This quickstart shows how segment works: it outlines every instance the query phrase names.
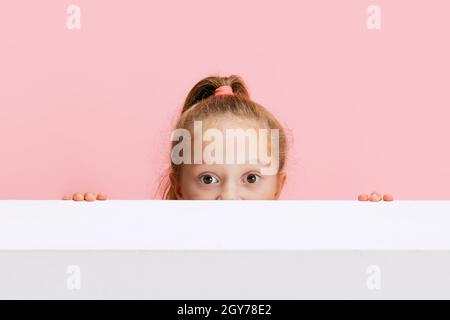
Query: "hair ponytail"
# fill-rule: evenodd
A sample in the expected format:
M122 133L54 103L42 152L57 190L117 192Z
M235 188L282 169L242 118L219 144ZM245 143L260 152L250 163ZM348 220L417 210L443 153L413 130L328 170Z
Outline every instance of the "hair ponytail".
M183 113L198 103L213 96L216 89L222 86L229 86L233 89L233 94L242 98L246 99L250 99L249 92L243 80L239 76L235 75L230 75L232 76L226 77L212 76L205 78L200 81L192 88L188 94L183 106L182 113Z

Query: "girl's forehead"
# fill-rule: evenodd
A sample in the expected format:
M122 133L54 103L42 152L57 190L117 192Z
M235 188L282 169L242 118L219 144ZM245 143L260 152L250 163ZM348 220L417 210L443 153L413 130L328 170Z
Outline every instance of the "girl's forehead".
M236 141L240 141L245 144L245 148L247 152L251 145L257 150L262 143L266 144L269 152L271 151L271 136L273 133L267 124L260 120L242 118L232 115L224 115L220 117L211 117L201 121L196 121L195 128L193 131L191 129L193 141L201 141L204 147L211 143L211 136L214 136L214 139L221 138L225 153L230 152L241 152L240 145L237 143L232 143L228 140ZM235 150L228 150L226 147L228 142L234 146L231 147ZM219 132L219 136L216 135L217 131Z
M225 114L217 117L209 117L201 121L204 129L217 129L223 131L227 129L260 129L267 128L267 124L262 120L240 117L238 117L233 115L229 115Z
M225 115L219 118L217 117L210 117L200 120L193 120L192 126L189 131L190 135L183 137L182 141L175 145L177 152L175 152L176 159L175 163L194 164L214 164L221 165L246 164L264 167L264 172L270 172L266 174L273 174L278 171L279 157L279 138L278 129L269 128L268 124L258 119L242 118ZM187 139L191 139L190 143L182 142ZM182 156L178 153L183 150ZM182 133L186 136L186 131Z
M251 171L258 171L262 168L264 164L247 164L249 163L243 164L208 164L202 163L204 164L189 164L182 167L190 170L195 173L203 172L208 171L214 173L225 173L230 172L241 173Z

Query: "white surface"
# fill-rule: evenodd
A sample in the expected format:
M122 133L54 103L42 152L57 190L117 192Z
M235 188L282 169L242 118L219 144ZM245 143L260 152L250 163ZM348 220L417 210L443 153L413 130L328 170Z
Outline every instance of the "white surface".
M111 200L95 203L63 201L3 200L0 204L0 250L450 250L450 201L400 201L375 203L352 201L148 201L133 201Z

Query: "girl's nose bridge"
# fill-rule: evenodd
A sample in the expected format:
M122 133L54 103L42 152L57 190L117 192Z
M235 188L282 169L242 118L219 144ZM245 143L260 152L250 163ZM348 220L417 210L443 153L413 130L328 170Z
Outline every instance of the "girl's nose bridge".
M220 197L223 200L235 200L239 198L238 191L239 191L237 186L232 182L228 182L224 184L223 184Z

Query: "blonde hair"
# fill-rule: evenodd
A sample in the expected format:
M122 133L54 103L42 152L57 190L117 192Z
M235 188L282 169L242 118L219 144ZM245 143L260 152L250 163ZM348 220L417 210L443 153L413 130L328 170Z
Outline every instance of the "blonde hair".
M249 92L244 82L239 76L233 75L227 77L212 76L204 78L200 81L191 89L186 98L180 115L175 127L176 130L180 128L187 129L191 128L194 121L202 120L223 115L232 115L244 119L249 119L259 121L263 123L269 128L279 130L279 172L284 169L286 158L286 135L282 125L267 109L250 99ZM168 200L177 200L176 190L182 165L177 165L172 162L164 179L160 185L160 190L162 187L162 198ZM224 95L214 96L215 90L222 86L231 86L234 95ZM177 144L176 140L172 144L172 148Z

